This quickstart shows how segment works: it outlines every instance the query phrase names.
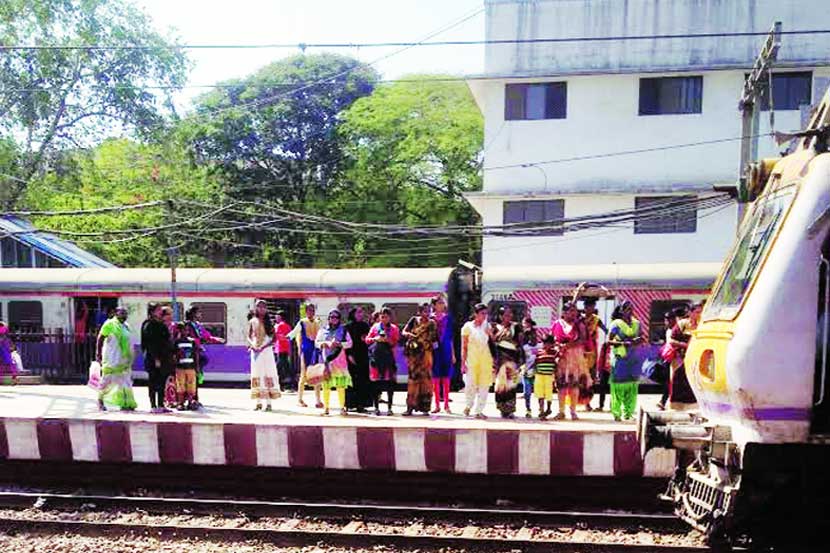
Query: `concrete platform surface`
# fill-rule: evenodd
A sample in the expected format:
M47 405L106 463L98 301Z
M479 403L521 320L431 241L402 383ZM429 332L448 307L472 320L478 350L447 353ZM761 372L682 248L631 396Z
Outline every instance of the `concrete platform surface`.
M524 418L524 406L520 396L517 419L500 419L491 393L485 421L462 416L464 394L451 394L453 414L403 416L405 392L396 393L395 416L352 414L341 416L337 407L326 418L314 407L300 408L296 394L288 393L274 403L274 412L255 411L247 389L201 388L200 395L205 408L198 412L150 413L146 387L135 388L140 410L133 412L99 412L94 391L84 386L0 386L0 458L120 462L221 464L328 469L426 471L513 474L667 476L673 468L674 452L654 450L641 460L632 422L614 422L609 412L579 412L579 421L542 421ZM641 401L649 408L656 403L656 396L642 396ZM305 402L314 402L314 393L306 393Z

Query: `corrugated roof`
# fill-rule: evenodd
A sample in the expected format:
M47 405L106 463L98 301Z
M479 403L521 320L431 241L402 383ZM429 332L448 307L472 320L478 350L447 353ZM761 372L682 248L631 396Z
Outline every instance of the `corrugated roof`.
M66 264L70 267L84 268L88 267L111 268L115 266L107 261L89 252L82 249L73 243L59 238L51 234L38 232L31 232L38 230L31 223L21 218L10 216L1 216L0 221L0 238L5 231L14 239Z

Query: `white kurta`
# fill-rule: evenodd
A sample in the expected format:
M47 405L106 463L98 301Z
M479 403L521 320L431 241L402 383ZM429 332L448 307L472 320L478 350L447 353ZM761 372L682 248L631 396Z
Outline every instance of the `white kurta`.
M259 318L255 317L250 320L248 328L248 343L250 350L251 374L251 397L258 400L263 399L276 399L281 395L275 358L271 344L272 338L266 335L264 326Z

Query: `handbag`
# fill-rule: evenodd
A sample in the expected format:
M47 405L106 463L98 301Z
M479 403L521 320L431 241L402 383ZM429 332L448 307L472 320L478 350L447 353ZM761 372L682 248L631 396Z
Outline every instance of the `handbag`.
M319 363L308 366L306 370L306 381L309 385L314 386L320 384L325 380L326 366L324 363Z
M97 391L101 389L102 381L102 369L101 364L94 360L90 365L89 370L89 374L87 386Z

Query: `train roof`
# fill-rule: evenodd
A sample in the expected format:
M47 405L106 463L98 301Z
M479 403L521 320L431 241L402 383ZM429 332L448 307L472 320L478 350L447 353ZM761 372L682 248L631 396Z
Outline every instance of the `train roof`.
M651 264L558 265L488 268L483 274L483 294L505 291L545 289L550 288L575 288L580 282L588 282L600 284L610 288L621 287L638 287L707 288L711 286L721 269L721 263L657 263Z
M183 268L176 271L178 289L181 293L194 292L206 293L213 292L255 293L262 292L363 292L367 293L397 291L428 292L444 291L453 268L314 269L207 269ZM115 291L159 293L170 293L171 270L158 268L108 269L45 269L3 269L0 273L0 292L17 291L88 293Z

